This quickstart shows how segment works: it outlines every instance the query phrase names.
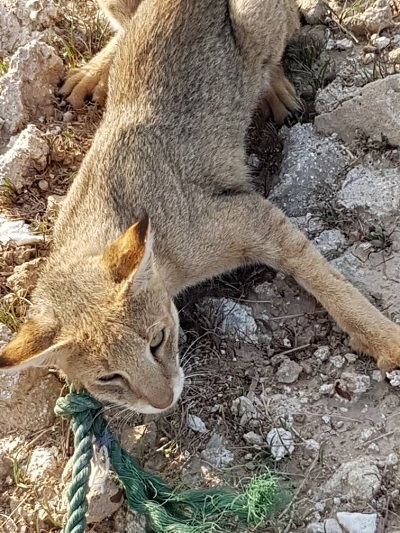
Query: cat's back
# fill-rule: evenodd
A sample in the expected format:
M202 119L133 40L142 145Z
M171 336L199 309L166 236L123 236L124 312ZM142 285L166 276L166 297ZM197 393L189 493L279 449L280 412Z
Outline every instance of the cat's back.
M132 22L114 63L110 77L108 108L107 114L130 113L133 129L139 124L147 129L148 134L159 138L172 159L194 167L212 160L222 154L222 159L226 156L225 152L242 145L246 126L247 114L243 101L242 61L238 49L230 19L229 4L226 0L144 0Z

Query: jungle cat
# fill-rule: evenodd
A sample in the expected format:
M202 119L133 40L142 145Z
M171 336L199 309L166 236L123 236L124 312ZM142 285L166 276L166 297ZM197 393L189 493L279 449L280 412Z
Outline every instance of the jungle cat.
M172 406L181 394L184 378L178 355L178 316L173 299L182 289L242 265L265 264L291 275L320 302L350 336L353 347L373 356L382 370L392 369L400 363L400 328L385 317L336 271L279 209L255 192L247 169L244 139L254 110L265 87L265 67L270 74L269 97L287 107L290 89L274 90L284 46L298 24L293 2L287 0L122 0L105 2L119 29L104 59L107 101L104 117L65 201L55 227L53 249L34 292L30 317L13 341L0 353L0 368L11 369L33 365L58 365L77 386L86 388L95 398L146 413L160 412ZM73 97L75 89L86 95L90 79L94 91L103 76L94 81L86 67L79 74L73 71L63 90Z

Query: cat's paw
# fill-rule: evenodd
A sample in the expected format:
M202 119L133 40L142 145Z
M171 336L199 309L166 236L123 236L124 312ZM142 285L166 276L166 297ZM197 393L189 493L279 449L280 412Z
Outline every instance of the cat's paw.
M289 116L301 110L301 105L300 101L297 97L296 92L292 84L286 77L282 68L283 67L274 67L270 69L270 76L269 87L265 95L265 99L272 117L277 125L283 125Z
M60 92L75 109L80 109L84 107L87 100L90 99L101 106L105 106L107 95L108 69L101 68L97 65L90 62L80 68L70 70Z
M388 325L379 329L374 337L369 341L365 338L354 335L351 338L351 345L354 350L370 355L377 361L378 368L383 372L388 372L400 367L400 327L390 322Z

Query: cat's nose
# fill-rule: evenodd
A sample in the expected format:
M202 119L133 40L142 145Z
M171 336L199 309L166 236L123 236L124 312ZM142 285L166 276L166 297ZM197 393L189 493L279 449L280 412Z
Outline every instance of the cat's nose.
M166 390L163 394L156 395L158 396L149 400L152 406L157 409L166 409L171 406L173 402L174 396L172 389L168 389L170 390Z

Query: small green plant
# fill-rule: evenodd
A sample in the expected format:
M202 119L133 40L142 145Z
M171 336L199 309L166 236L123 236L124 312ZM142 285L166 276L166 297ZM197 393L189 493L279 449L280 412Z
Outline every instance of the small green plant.
M34 233L42 235L44 243L48 241L48 237L51 233L52 226L48 219L45 217L43 218L39 216L38 215L31 225L31 228Z
M392 233L388 234L384 228L376 228L372 227L368 236L367 235L367 240L371 245L374 252L379 252L383 251L390 250L392 245L392 238L391 240Z
M25 474L18 457L18 453L12 458L13 470L13 476L14 482L17 487L25 489L29 488L25 483ZM28 464L29 462L29 458L28 458Z
M82 54L75 48L73 41L69 39L64 41L64 58L68 64L69 68L77 68L79 64L83 58Z
M344 224L348 222L348 218L345 213L342 209L338 207L334 201L322 201L320 205L320 216L323 222L326 229L337 228L342 229Z
M17 194L16 188L9 178L5 178L3 182L0 186L0 205L4 206L4 207L8 206L13 205Z
M7 73L9 69L9 65L8 61L0 56L0 77Z
M319 37L312 35L301 36L289 43L285 53L284 63L285 68L289 75L298 85L309 86L314 94L320 89L324 87L328 72L331 66L331 62L330 58L324 58L323 55L326 45L326 41Z
M168 459L169 459L179 453L179 446L177 442L173 440L163 449L164 456Z

